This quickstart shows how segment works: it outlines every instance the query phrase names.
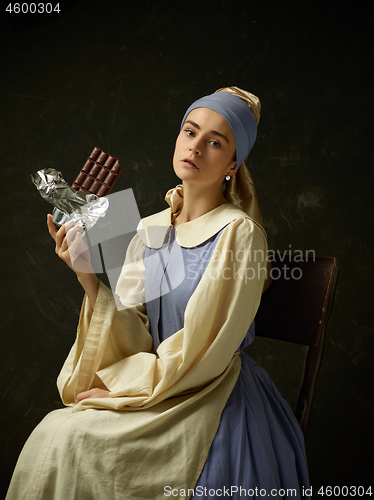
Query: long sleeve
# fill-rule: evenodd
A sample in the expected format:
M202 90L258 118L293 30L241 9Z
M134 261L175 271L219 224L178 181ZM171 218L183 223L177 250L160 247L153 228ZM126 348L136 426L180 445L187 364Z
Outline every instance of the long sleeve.
M223 231L202 279L188 302L185 314L184 328L165 340L159 347L156 354L146 349L130 352L122 351L122 359L115 359L114 354L108 355L108 334L98 333L100 350L95 359L95 364L90 367L91 373L89 379L93 381L95 373L110 391L110 398L94 399L85 399L75 409L94 408L129 409L147 408L165 399L198 390L210 383L230 370L237 359L235 353L256 313L260 301L265 275L267 249L266 238L261 228L248 218L241 218L230 223ZM133 329L131 334L143 338L145 327L143 321L132 321L127 316L140 318L139 313L130 308L123 311L126 315L126 321L122 326L124 338L128 337L127 329L130 324ZM92 320L86 335L91 336ZM76 367L84 362L79 360L75 362Z
M152 351L152 339L149 332L149 324L144 301L144 282L145 278L144 257L144 246L136 234L131 242L127 251L125 263L118 281L117 290L119 295L115 294L100 282L97 300L93 312L85 295L82 305L76 340L62 368L57 381L57 385L64 403L69 405L74 404L76 394L94 387L97 380L95 375L98 370L114 365L120 360L142 351Z

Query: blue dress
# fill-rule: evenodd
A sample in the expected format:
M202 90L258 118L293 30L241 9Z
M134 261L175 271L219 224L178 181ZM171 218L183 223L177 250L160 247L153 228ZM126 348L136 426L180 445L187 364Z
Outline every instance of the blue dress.
M219 427L210 449L209 454L191 498L217 498L228 496L235 499L267 496L274 498L302 498L304 490L309 487L308 473L302 432L289 405L281 396L265 370L244 353L240 353L241 369L239 377L222 413ZM162 247L158 250L146 247L145 256L146 275L145 294L154 352L161 342L184 327L184 312L188 302L204 273L223 229L202 244L192 248L180 247L175 238L175 229L171 225ZM255 326L253 321L238 351L242 350L254 340Z

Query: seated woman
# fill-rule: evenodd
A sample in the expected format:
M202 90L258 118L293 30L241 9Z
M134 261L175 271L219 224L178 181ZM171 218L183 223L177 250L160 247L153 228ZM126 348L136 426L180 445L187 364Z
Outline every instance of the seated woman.
M236 87L222 89L193 103L186 112L176 143L173 161L174 171L183 183L167 193L168 209L142 220L128 249L115 295L98 280L79 250L83 244L78 227L64 226L57 231L49 215L48 228L56 244L56 252L75 272L86 293L82 307L76 340L58 378L58 387L66 408L51 412L34 430L20 455L6 499L36 500L137 499L243 497L266 496L300 498L309 481L302 433L288 404L283 400L266 372L242 351L254 338L254 319L267 279L267 241L253 183L244 161L255 142L261 105L257 97Z

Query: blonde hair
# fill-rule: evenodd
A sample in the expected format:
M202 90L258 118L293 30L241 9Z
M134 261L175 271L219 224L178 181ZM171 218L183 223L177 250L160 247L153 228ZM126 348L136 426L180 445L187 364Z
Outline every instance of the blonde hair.
M234 94L242 100L248 105L252 112L254 116L257 126L260 120L261 103L258 97L253 94L238 87L234 86L224 87L217 90L214 92L226 92Z

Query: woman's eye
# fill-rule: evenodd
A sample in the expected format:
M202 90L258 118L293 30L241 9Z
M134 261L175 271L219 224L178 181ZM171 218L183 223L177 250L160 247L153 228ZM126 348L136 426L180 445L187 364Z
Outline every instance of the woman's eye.
M192 130L188 129L186 131L187 136L192 137L194 136L194 132Z
M210 141L210 144L215 147L220 147L220 143L218 141L212 140L214 141Z

